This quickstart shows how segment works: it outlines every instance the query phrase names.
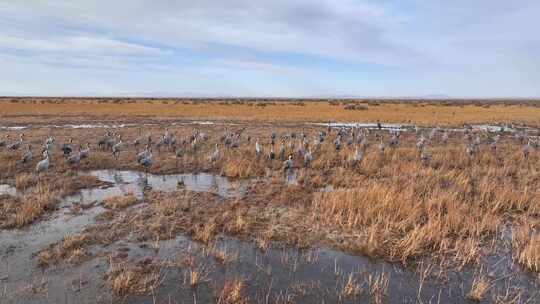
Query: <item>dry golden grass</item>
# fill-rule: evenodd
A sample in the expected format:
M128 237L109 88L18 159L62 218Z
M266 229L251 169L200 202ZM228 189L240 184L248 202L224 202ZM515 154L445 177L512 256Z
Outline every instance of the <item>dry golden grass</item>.
M424 102L417 103L409 102L394 103L380 102L369 103L359 102L365 108L360 111L347 109L345 104L338 102L310 102L296 103L275 101L259 107L249 102L230 102L226 103L210 102L193 102L149 100L134 100L125 102L86 100L62 100L38 102L24 99L18 102L0 102L0 115L13 121L35 120L38 115L42 120L53 120L60 116L62 120L92 118L108 119L119 118L173 118L227 120L263 121L356 121L411 122L426 125L501 122L513 122L540 125L540 107L528 105L511 104L475 105L471 104Z
M523 225L520 227L516 227L513 231L512 235L512 239L514 250L514 257L516 261L528 269L535 272L540 272L540 234L532 229L529 225Z
M488 280L485 276L480 276L475 278L472 284L471 289L467 294L466 297L470 300L478 302L481 302L489 288L490 284Z
M369 274L368 279L367 279L369 291L371 298L371 303L376 304L381 304L386 302L386 298L388 291L388 287L389 281L388 276L383 273L378 274Z
M37 183L37 177L33 174L27 173L24 173L17 175L15 181L15 185L18 190L24 191L29 188L33 186Z
M226 280L223 287L217 295L217 304L240 304L249 303L249 300L245 294L245 282L239 278L233 278L235 279Z
M340 294L341 297L348 298L352 298L356 297L360 295L362 291L362 289L361 285L354 276L351 272L347 277L347 279L343 285L341 290L339 294Z
M52 245L48 248L40 252L37 257L39 266L45 267L51 264L55 263L61 259L66 259L70 262L75 263L82 261L82 258L86 255L84 248L87 244L91 243L93 238L90 234L86 233L82 233L76 234L67 235L62 241L57 244Z
M226 245L220 248L216 248L218 247L214 246L210 248L210 255L213 256L215 260L219 263L223 265L231 263L237 260L238 258L239 253L237 252L231 252L227 249Z
M107 208L112 209L123 209L136 204L139 203L139 199L133 195L131 194L126 194L128 195L121 196L117 196L109 198L103 201L103 205Z
M19 228L34 222L50 212L54 211L62 198L72 194L85 187L92 187L100 184L95 177L80 177L69 175L64 175L55 177L51 176L42 176L38 178L32 174L22 174L17 176L16 181L17 188L22 191L22 197L11 197L11 196L0 198L0 227L5 228Z
M141 264L115 263L111 261L109 267L106 277L112 291L118 296L124 296L136 294L147 294L156 289L162 282L164 276L160 269L157 265L149 264Z

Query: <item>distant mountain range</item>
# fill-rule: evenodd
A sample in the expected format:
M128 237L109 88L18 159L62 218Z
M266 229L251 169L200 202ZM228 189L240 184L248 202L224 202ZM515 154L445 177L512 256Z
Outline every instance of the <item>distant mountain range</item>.
M453 96L442 94L434 94L415 96L378 96L356 95L327 95L323 94L319 95L297 96L240 96L230 95L208 94L203 94L195 92L185 92L175 93L157 91L153 92L131 92L111 94L107 94L91 93L91 92L73 95L55 95L27 94L22 94L14 92L0 92L0 96L7 97L75 97L118 98L126 97L129 98L201 98L224 99L246 98L277 99L368 99L387 100L391 99L408 100L446 100L451 99L462 100L460 99L489 100L513 99L516 100L538 100L540 97L513 97L509 96L493 97L467 96Z

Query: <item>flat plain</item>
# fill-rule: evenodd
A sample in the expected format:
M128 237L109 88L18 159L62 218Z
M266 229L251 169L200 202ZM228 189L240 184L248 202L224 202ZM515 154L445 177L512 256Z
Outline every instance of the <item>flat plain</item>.
M175 99L79 98L4 98L0 102L0 303L150 303L477 303L539 303L540 241L540 105L538 101L329 100L216 99L212 100Z

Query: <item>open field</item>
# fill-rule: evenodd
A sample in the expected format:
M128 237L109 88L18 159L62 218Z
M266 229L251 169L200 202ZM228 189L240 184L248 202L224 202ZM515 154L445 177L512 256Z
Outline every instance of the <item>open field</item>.
M147 99L90 99L79 98L75 99L63 98L5 98L0 99L0 115L2 119L11 122L34 122L39 123L68 121L117 120L127 121L131 118L150 120L183 119L247 121L313 122L342 121L340 122L373 121L417 124L431 126L457 125L479 123L513 123L540 126L540 101L511 100L489 101L474 100L426 101L403 100L399 101L363 100L321 100L317 101L303 100L233 100Z
M267 105L197 103L165 100L107 103L96 100L75 102L27 99L15 102L0 102L0 131L0 281L0 303L112 303L361 303L539 303L540 263L540 108L534 104L450 105L354 102L358 109L346 110L353 103L334 105L325 101L300 104L266 101ZM312 122L356 122L364 124L312 124ZM39 161L48 160L47 167L35 172ZM72 158L89 147L87 157ZM30 151L33 157L23 162L22 157ZM66 156L61 147L70 147Z

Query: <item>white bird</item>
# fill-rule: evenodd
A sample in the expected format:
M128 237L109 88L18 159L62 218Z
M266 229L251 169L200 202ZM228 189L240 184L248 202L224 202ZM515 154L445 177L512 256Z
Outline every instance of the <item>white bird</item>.
M255 144L255 148L256 154L258 157L262 151L261 145L260 145L258 137Z
M45 159L44 159L37 163L36 168L36 172L39 173L44 171L48 169L50 164L49 159L49 157L48 152L45 152Z

